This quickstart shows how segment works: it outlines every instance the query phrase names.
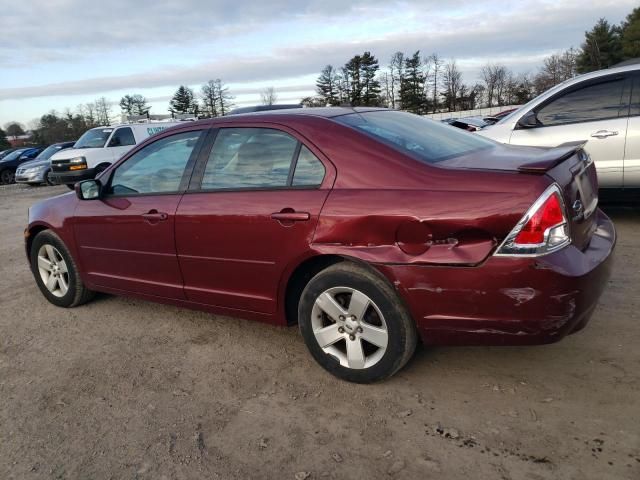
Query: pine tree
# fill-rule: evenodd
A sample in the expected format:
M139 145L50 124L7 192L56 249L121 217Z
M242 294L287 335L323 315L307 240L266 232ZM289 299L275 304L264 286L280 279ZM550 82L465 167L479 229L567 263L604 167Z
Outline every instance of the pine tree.
M376 106L380 105L380 94L381 92L380 83L377 78L379 69L379 61L370 52L366 51L361 58L361 71L360 76L362 87L362 105L369 106Z
M324 101L325 105L330 105L335 106L340 104L338 81L338 74L335 68L331 65L326 65L321 72L321 73L316 82L316 90L320 98Z
M622 48L620 38L620 28L609 24L607 20L601 18L591 30L585 33L585 39L577 58L577 67L579 74L611 67L621 61L622 57Z
M174 114L187 114L194 113L194 108L198 105L194 98L194 92L188 87L181 85L177 90L170 102L170 106L169 111Z
M0 128L0 151L6 149L11 148L11 145L7 138L6 134L4 130Z
M131 97L132 105L132 109L133 115L147 115L151 107L147 104L147 101L145 97L139 94L135 94Z
M127 94L122 97L119 104L123 114L129 115L129 116L133 115L133 97Z
M422 69L422 61L418 50L410 57L406 57L404 61L403 74L400 85L400 102L403 109L417 114L424 113L426 106L426 99L424 95L425 89L424 90L425 78Z
M636 7L628 16L622 26L621 41L622 52L625 59L637 58L640 57L640 7Z

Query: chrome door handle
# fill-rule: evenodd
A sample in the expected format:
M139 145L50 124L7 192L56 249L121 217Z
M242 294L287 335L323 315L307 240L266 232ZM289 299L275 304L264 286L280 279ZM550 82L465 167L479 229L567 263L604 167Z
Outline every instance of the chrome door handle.
M591 137L602 139L612 136L616 136L618 135L618 131L600 130L591 134Z
M271 218L275 220L288 222L303 221L308 221L310 218L310 214L307 212L277 212L271 214Z

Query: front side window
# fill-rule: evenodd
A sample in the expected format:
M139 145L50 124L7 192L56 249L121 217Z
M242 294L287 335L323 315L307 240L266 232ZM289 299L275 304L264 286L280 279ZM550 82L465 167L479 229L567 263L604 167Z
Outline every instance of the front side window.
M109 142L109 147L115 147L135 145L136 141L131 128L127 127L123 127L116 130Z
M496 147L495 143L488 139L442 123L427 119L410 113L387 110L365 112L344 115L333 118L337 122L355 129L397 150L425 163L435 163L456 157Z
M298 148L298 141L289 134L274 129L262 128L222 128L218 133L206 165L201 187L203 189L234 189L287 187L291 165Z
M89 130L83 134L73 147L77 149L86 148L103 148L107 140L113 132L113 128L98 128Z
M619 114L628 104L623 94L625 81L623 78L590 85L571 91L555 99L537 111L537 118L542 126L551 126L575 123L586 122L617 118Z
M190 131L172 135L151 143L137 152L118 167L112 176L110 192L115 195L124 195L177 192L180 188L181 181L190 157L203 131Z

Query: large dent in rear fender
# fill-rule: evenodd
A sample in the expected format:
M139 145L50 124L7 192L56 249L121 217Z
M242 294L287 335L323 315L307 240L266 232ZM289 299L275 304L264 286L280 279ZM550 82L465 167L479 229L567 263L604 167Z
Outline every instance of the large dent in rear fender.
M313 249L320 253L352 256L371 263L451 265L470 266L482 263L494 250L500 238L512 229L537 193L525 191L518 194L507 192L479 192L404 190L347 190L333 189L322 211L313 241Z

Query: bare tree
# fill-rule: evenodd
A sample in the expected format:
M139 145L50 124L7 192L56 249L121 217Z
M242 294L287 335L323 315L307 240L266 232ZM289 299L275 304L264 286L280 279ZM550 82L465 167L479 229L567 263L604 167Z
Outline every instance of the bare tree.
M494 106L494 104L501 105L503 101L502 97L504 96L505 85L508 75L506 67L499 65L488 63L481 68L481 77L484 84L488 107Z
M438 102L439 89L439 83L441 70L443 66L443 60L435 53L428 57L428 61L433 67L431 78L432 95L433 109L433 113L437 112L439 101Z
M404 76L404 53L399 51L392 55L389 65L389 76L386 80L388 84L388 89L387 96L390 102L391 108L396 108L396 102Z
M444 68L442 81L445 92L443 94L446 100L449 111L455 111L457 106L458 100L463 92L462 75L458 69L455 60L452 60L445 64Z
M274 87L270 86L272 87L267 87L261 94L261 100L263 105L272 105L276 103L277 99L277 95Z
M111 123L112 111L112 107L110 102L104 97L99 97L101 98L96 99L94 103L97 123L101 125L108 125Z

